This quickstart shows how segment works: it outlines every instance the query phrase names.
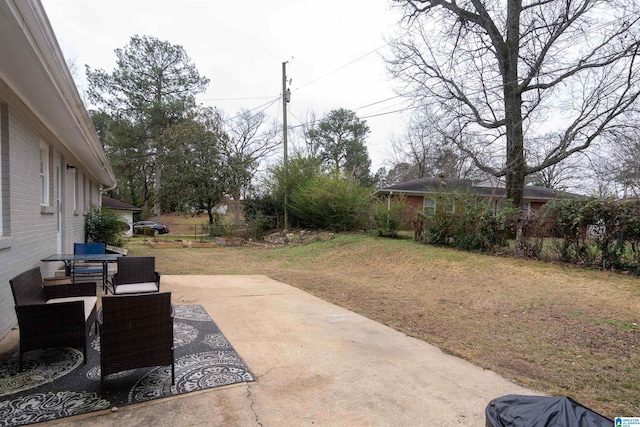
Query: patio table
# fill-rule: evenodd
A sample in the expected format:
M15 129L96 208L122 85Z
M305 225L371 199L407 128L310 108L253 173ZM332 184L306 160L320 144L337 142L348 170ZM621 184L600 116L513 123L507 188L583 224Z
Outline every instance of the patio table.
M117 258L122 256L122 254L53 254L41 260L43 262L64 262L65 268L65 276L71 276L71 269L76 261L99 262L103 263L102 285L104 290L108 289L107 285L108 263L117 261Z

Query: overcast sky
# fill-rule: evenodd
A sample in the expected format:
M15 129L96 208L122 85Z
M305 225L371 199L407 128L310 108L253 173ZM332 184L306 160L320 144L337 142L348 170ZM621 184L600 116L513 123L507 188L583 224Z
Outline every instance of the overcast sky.
M345 108L353 110L370 125L371 131L367 143L374 174L382 164L390 146L389 139L401 132L408 113L387 113L404 109L407 102L397 96L381 56L387 52L386 42L397 29L399 12L391 9L391 0L249 0L233 2L205 0L41 0L65 56L77 66L77 77L84 79L84 65L110 72L115 68L115 49L124 47L135 34L153 36L170 43L182 45L200 73L211 80L208 91L198 97L198 101L207 106L216 106L230 116L241 108L261 110L281 95L282 86L282 62L287 61L287 77L291 79L292 100L288 105L288 125L297 126L313 110L319 119L332 109ZM272 119L282 120L282 105L278 100L264 110Z

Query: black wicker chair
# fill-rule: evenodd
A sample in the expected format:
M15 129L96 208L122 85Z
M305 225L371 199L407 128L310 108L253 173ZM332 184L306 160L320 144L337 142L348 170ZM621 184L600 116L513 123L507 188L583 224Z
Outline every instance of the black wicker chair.
M170 292L144 294L103 296L102 301L102 306L99 317L101 368L101 393L104 393L105 376L122 371L136 368L171 365L172 373L172 384L175 383L174 349L173 342L173 315Z
M44 285L40 269L37 267L20 274L9 280L14 299L19 328L20 341L19 358L19 368L22 372L24 353L34 349L58 347L68 347L81 348L83 352L85 365L87 361L86 350L88 337L97 317L97 309L96 282L79 282L68 284Z
M155 257L144 257L126 256L117 258L117 271L112 278L112 292L114 295L119 294L131 294L140 293L159 292L160 288L160 274L155 271Z

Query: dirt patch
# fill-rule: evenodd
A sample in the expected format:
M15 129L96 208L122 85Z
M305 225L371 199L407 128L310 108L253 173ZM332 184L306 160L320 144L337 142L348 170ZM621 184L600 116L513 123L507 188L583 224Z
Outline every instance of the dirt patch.
M277 245L302 245L324 241L330 240L334 238L335 234L331 232L310 230L290 230L286 231L277 231L269 233L265 236L264 241L266 244Z

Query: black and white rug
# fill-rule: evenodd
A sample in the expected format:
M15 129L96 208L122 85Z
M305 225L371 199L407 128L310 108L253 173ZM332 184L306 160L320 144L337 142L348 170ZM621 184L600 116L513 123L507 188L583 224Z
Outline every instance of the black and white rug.
M175 306L174 327L175 363L175 385L171 385L171 366L137 369L111 375L106 378L104 395L100 396L100 339L92 332L87 353L87 365L83 364L82 351L70 348L61 348L34 350L26 353L23 372L18 372L18 351L0 368L0 426L18 426L51 420L190 392L215 387L254 380L253 376L202 306L184 306Z

